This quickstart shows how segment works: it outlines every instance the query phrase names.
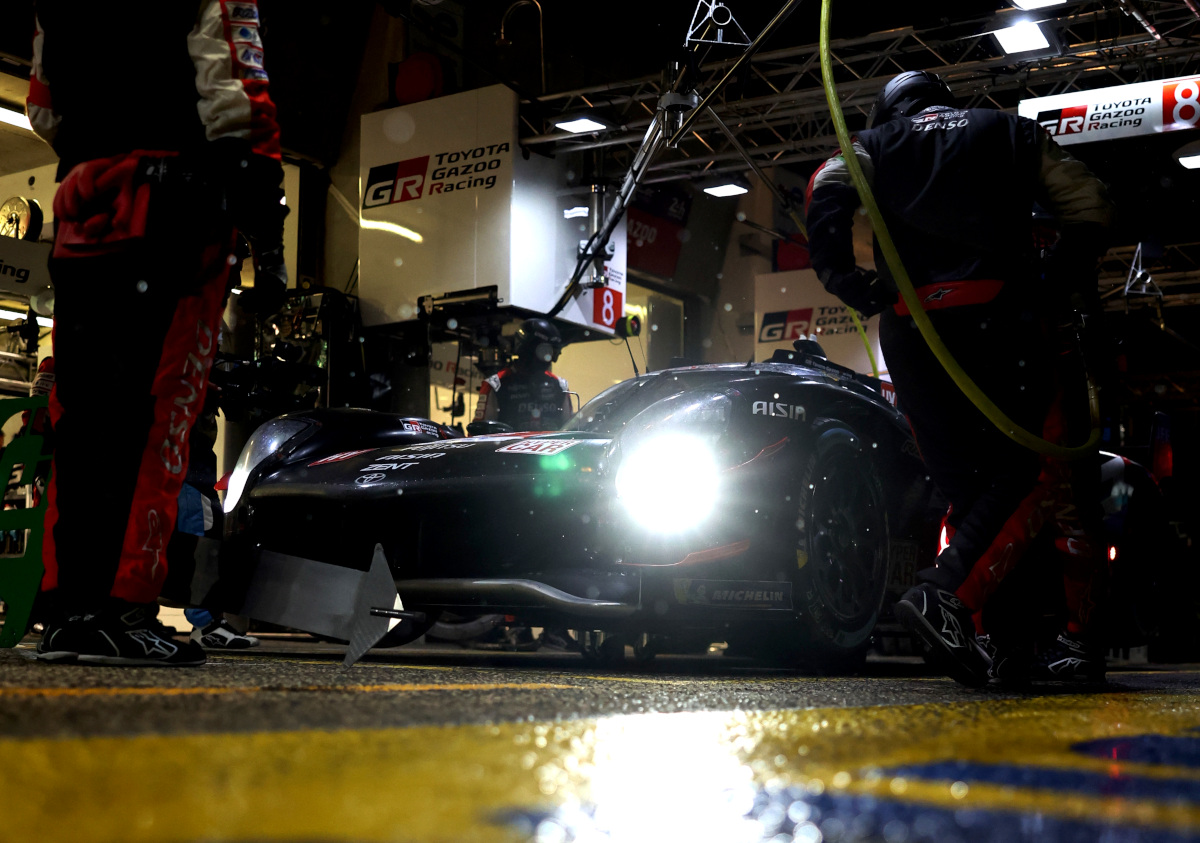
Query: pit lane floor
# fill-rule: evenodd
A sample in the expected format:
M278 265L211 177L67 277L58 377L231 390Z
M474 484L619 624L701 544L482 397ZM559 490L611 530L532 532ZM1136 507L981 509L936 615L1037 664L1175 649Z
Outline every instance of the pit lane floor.
M716 656L660 659L647 668L617 672L587 668L575 654L492 654L418 646L374 653L349 671L338 662L339 647L279 637L244 655L217 655L199 669L111 668L45 665L28 661L29 650L0 651L0 841L403 841L413 843L476 841L687 841L693 843L752 841L1165 841L1200 839L1200 668L1174 666L1113 672L1101 688L1049 687L1022 694L970 691L929 673L916 659L873 660L861 678L802 677Z

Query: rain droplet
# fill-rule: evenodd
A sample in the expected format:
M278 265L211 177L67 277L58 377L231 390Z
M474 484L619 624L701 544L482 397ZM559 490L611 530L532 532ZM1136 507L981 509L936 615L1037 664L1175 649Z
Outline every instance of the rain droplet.
M400 257L396 257L393 261L395 267L401 267L403 264L403 259Z
M144 280L139 280L136 284L136 290L140 293L145 293L148 289L148 283Z
M733 308L733 307L731 303L726 303L724 306L724 310L727 312L731 312Z
M653 331L657 331L660 327L656 324L652 324L651 326L651 330Z
M447 320L446 327L451 330L455 330L458 326L458 322L456 318L451 318Z

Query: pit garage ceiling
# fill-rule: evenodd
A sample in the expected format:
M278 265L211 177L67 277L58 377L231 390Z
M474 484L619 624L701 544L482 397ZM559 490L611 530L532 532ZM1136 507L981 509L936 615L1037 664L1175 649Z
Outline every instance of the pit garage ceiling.
M682 41L698 5L696 0L541 0L540 13L532 0L477 2L458 0L344 0L335 17L324 3L260 0L267 29L268 60L287 147L306 159L334 163L368 31L384 14L407 20L410 37L454 67L457 84L468 88L504 81L521 93L521 141L531 152L550 155L585 153L595 174L616 178L627 168L666 85L666 71L672 61L693 61L695 89L702 95L713 89L740 51L717 45L686 56ZM932 69L943 75L964 104L1015 109L1019 99L1200 73L1200 0L1074 0L1026 13L1001 0L924 0L912 3L833 1L833 61L850 129L861 128L872 98L890 76L907 69ZM1143 257L1168 294L1166 304L1200 302L1200 237L1195 232L1199 171L1183 171L1171 155L1186 140L1172 135L1072 146L1111 186L1124 215L1118 246L1103 269L1107 290L1125 281L1137 242L1149 243ZM784 166L805 177L836 145L822 90L817 52L819 0L805 0L710 105L762 167ZM648 169L647 183L690 181L748 171L732 143L703 115L677 149L664 152ZM20 103L28 67L33 0L13 0L0 6L0 104ZM1022 19L1036 20L1060 47L1053 55L1017 60L1002 51L991 33ZM53 161L34 137L0 124L0 175ZM776 13L783 1L724 0L740 27L753 39ZM571 135L553 126L562 115L585 112L600 118L612 128L591 135ZM453 38L435 24L439 13L455 13L462 28Z

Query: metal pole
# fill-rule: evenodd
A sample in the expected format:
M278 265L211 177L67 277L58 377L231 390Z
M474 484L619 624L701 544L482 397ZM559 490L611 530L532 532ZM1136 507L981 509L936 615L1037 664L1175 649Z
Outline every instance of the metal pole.
M643 176L646 168L661 145L663 138L662 126L664 119L663 112L659 111L650 125L634 160L626 174L613 205L607 213L603 224L597 232L592 235L577 262L572 278L558 301L547 315L551 317L558 315L578 289L580 280L588 264L600 257L602 250L622 216L627 202Z
M791 13L799 4L801 0L789 0L747 48L745 52L738 58L712 90L706 95L697 108L692 111L666 145L673 147L685 136L698 115L707 108L712 99L718 94L733 75L753 56L760 46Z

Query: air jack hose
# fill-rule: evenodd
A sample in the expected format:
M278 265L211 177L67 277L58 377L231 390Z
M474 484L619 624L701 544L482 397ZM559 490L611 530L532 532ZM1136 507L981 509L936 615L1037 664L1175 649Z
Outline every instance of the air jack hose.
M1063 446L1048 441L1020 427L992 402L957 363L938 335L913 287L854 152L833 79L829 40L829 24L831 12L831 0L822 0L820 27L820 59L824 89L840 146L851 178L873 225L875 236L900 293L917 327L934 355L951 378L971 403L999 430L1015 442L1042 455L1065 460L1082 458L1094 453L1100 438L1097 403L1094 388L1089 380L1089 393L1092 430L1088 441L1080 446Z

